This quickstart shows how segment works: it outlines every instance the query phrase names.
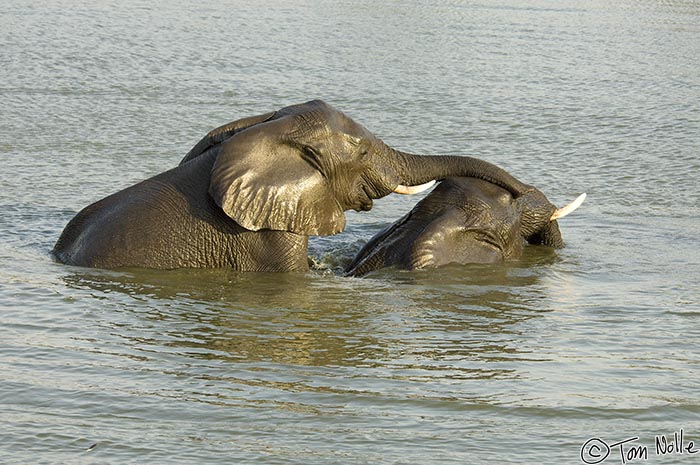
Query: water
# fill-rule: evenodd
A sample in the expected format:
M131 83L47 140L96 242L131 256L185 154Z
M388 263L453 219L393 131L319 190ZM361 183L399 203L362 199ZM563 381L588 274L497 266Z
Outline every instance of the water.
M700 183L700 4L692 1L596 1L402 2L208 2L87 2L10 0L0 17L0 335L0 462L9 464L200 463L310 464L579 463L582 444L595 436L608 444L639 437L621 447L648 447L648 463L692 463L696 455L656 455L654 437L684 430L685 440L700 444L699 350ZM175 271L99 271L53 264L48 253L67 221L86 204L175 165L206 131L227 121L322 97L396 147L409 151L474 154L503 166L562 205L585 190L588 203L560 224L569 247L556 253L530 248L522 260L504 265L456 267L417 273L383 271L360 280L335 275L372 234L408 211L418 199L394 196L377 201L372 213L350 213L344 234L311 242L312 257L325 270L291 275L237 274L223 270ZM618 445L604 463L622 463Z

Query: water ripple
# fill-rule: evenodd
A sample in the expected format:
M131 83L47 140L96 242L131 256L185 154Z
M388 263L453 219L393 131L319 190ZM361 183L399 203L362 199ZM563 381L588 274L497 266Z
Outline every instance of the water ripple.
M3 419L2 463L180 463L574 463L589 436L622 439L628 433L646 441L683 427L694 441L700 428L696 388L700 246L698 178L700 7L692 1L462 2L389 4L341 1L331 4L271 2L264 7L233 0L201 7L184 3L81 3L52 0L43 3L9 2L0 18L0 93L3 103L0 128L0 332L0 413ZM395 147L416 152L473 155L497 163L543 191L558 205L588 191L587 203L560 224L568 247L555 253L531 246L521 261L495 266L452 266L428 272L381 271L361 280L336 276L370 236L411 209L418 198L391 196L377 201L372 213L348 213L348 229L341 235L311 240L313 273L285 275L238 274L223 270L154 271L146 270L96 271L53 263L48 253L65 224L85 205L171 167L207 130L235 119L311 98L327 99Z

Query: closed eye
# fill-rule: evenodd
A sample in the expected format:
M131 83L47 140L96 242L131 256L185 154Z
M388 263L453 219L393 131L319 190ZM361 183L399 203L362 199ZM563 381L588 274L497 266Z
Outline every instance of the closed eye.
M305 145L300 148L300 153L302 158L311 166L318 171L325 177L326 175L322 169L319 162L320 158L318 154L314 148L307 145Z
M493 234L482 231L478 231L476 234L476 239L480 242L488 245L496 250L502 250L501 241L496 238Z

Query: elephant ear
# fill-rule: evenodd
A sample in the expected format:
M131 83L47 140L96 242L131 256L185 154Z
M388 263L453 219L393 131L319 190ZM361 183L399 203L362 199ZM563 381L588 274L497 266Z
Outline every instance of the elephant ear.
M224 143L211 171L209 194L228 216L245 228L254 231L265 229L288 231L303 235L330 235L342 231L345 226L344 212L324 175L312 163L312 157L305 153L303 147L294 141L293 135L297 125L291 115L253 126L237 134Z
M219 127L211 131L192 148L181 161L180 165L184 164L204 153L213 147L231 137L237 133L251 126L262 123L271 119L275 116L276 111L268 113L240 119Z

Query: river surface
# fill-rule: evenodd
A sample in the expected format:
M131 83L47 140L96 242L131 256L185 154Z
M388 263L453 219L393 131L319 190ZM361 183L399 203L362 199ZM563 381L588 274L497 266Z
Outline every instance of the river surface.
M581 463L582 451L586 463L621 463L637 456L649 463L698 463L700 434L700 4L695 1L618 1L312 2L302 1L241 2L8 0L0 16L0 464L362 464ZM543 191L558 206L587 191L587 203L560 223L568 247L556 253L531 246L521 261L491 266L456 266L422 272L382 271L361 279L339 277L338 272L374 233L401 216L421 197L392 196L376 201L372 212L349 213L346 232L310 242L317 269L305 274L239 274L224 270L93 270L55 264L48 253L65 225L83 206L171 167L209 130L226 122L320 97L343 111L394 147L420 153L468 154L492 161ZM682 431L689 450L659 455L655 442Z

